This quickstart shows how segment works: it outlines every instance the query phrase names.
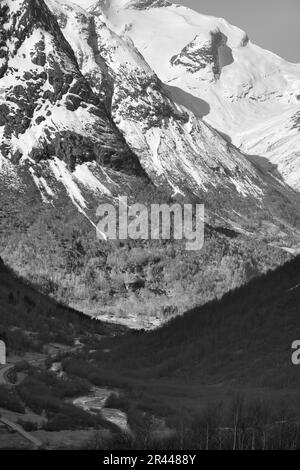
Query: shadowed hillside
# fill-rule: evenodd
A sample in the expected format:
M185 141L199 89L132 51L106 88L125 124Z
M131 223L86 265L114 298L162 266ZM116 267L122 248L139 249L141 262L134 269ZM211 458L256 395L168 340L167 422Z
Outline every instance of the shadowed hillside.
M109 324L104 324L99 321L93 321L84 315L76 311L59 304L54 300L47 296L39 293L32 287L19 279L13 272L6 267L0 257L0 336L6 340L9 350L18 351L42 351L43 345L52 341L59 342L68 345L74 345L74 339L85 338L86 341L93 334L108 334L112 329ZM113 328L116 332L119 328L114 326Z
M229 383L249 384L257 386L270 386L276 388L300 386L299 370L291 364L291 343L300 337L300 257L297 258L276 270L253 280L243 287L227 294L220 300L214 301L188 312L182 317L174 319L161 329L145 334L129 334L113 342L113 350L106 360L130 370L129 374L153 377L178 377L186 376L189 380L196 379L206 384Z
M110 338L100 343L101 350L91 354L89 362L81 355L64 361L64 370L88 380L96 385L106 384L123 389L127 400L113 399L113 406L127 411L131 425L140 430L136 441L124 447L158 448L221 449L289 449L300 448L299 433L300 403L299 397L300 381L299 367L292 365L292 342L300 337L299 303L300 299L300 256L277 270L255 279L243 287L226 294L221 300L208 303L172 320L162 328L149 332L132 331L122 337ZM144 416L154 416L164 420L177 433L167 442L147 441L150 433Z

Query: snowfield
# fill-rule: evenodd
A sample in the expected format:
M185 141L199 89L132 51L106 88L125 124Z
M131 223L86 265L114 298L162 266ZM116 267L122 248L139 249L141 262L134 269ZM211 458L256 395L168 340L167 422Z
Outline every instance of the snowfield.
M276 165L282 177L296 189L300 190L300 146L299 127L294 127L294 122L300 109L300 65L287 62L276 55L251 43L246 33L223 19L202 15L185 7L172 4L165 6L165 2L148 2L149 8L138 8L139 2L131 1L112 0L94 2L93 7L89 4L91 13L101 10L104 20L117 34L131 38L134 44L158 76L170 89L173 98L194 112L203 117L203 105L208 110L205 114L204 120L220 131L245 153L259 155L267 158Z
M91 221L91 209L98 199L112 199L129 192L135 197L133 188L150 183L170 197L206 202L208 223L230 226L244 234L255 231L261 220L270 219L275 228L284 226L294 234L299 216L299 194L293 190L300 190L300 65L288 63L279 57L252 44L245 32L222 19L203 15L165 0L111 0L72 2L61 0L47 0L34 3L23 0L4 0L1 4L0 26L3 32L3 40L0 45L0 174L12 186L29 177L43 203L54 204L64 194L81 213Z

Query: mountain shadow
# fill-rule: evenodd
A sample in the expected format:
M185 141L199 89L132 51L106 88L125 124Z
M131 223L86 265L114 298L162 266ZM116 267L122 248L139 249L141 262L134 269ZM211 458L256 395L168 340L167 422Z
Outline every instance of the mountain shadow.
M185 107L191 111L197 117L201 119L206 116L210 113L210 107L209 103L202 99L194 96L178 87L173 86L164 84L164 89L169 97L177 104Z

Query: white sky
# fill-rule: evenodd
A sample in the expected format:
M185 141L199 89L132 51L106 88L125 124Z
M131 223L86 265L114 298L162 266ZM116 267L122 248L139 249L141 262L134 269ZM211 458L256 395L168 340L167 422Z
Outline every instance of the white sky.
M174 0L174 3L178 3L189 7L203 14L207 14L224 18L234 25L246 31L253 42L280 55L291 62L300 62L300 30L299 26L300 10L300 0ZM85 8L94 3L96 0L69 0Z

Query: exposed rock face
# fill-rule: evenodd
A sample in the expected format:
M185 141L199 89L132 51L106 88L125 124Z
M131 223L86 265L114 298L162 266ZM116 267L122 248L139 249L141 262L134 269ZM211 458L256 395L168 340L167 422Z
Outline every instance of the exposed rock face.
M172 193L186 195L192 193L201 197L209 191L215 192L217 185L225 191L233 191L237 199L243 199L245 194L255 198L261 198L264 184L250 163L221 137L186 109L177 105L166 92L161 82L135 47L132 41L113 33L104 22L102 9L98 6L92 10L92 16L75 7L72 12L68 6L62 10L56 2L50 1L49 5L59 21L64 17L61 23L62 29L74 51L82 72L91 84L93 90L103 99L98 81L99 75L109 98L106 102L107 109L132 150L138 157L142 166L155 184L172 187ZM217 73L218 61L218 49L225 40L220 33L212 37L211 49L216 56L215 63L212 67L213 73ZM71 23L76 35L70 33ZM81 39L79 48L76 37ZM94 61L89 60L92 54Z
M130 6L137 9L139 9L156 8L169 6L172 4L168 1L166 0L132 0L129 2L129 8Z
M245 34L218 21L216 25L206 20L206 31L194 30L193 22L182 21L182 8L163 1L144 2L100 1L88 12L75 5L54 0L3 0L1 4L0 95L0 241L5 258L19 273L44 286L86 313L114 320L126 310L125 321L137 326L137 316L142 310L142 326L158 325L166 316L180 314L199 300L198 286L207 272L214 292L203 299L208 300L247 279L273 263L260 263L260 269L243 267L249 237L293 250L299 242L299 195L286 186L274 168L261 166L254 156L250 159L233 146L228 136L222 135L201 118L198 105L206 104L206 116L210 111L210 103L196 96L173 76L183 77L198 90L200 82L217 90L231 68L237 66L235 47L243 55L248 46ZM164 241L159 253L170 252L169 268L163 269L164 261L151 256L144 266L143 256L149 252L142 241L134 251L130 242L116 251L114 244L99 243L95 236L96 210L100 202L116 204L118 195L127 195L130 202L205 202L207 227L212 240L207 250L196 255L198 260L194 267L193 253L185 268L185 253ZM166 36L156 37L155 30L145 33L144 43L138 43L144 32L136 31L138 15L146 15L148 24L160 24L161 16L167 26L170 12L193 31L168 42L169 50L164 43ZM246 79L228 99L233 103L246 96L247 101L256 91L266 101L268 96L254 83ZM179 266L197 280L190 291L190 276L182 286L168 274L177 271L177 254L183 262ZM155 55L145 59L147 52L158 41L164 44L155 48ZM126 305L118 310L119 296L126 296ZM237 251L239 276L234 278ZM144 295L152 302L150 315ZM228 271L228 248L230 244L231 266ZM162 69L157 69L157 56L163 63ZM135 311L131 303L133 295L137 301ZM21 254L21 260L14 258L14 251ZM102 295L106 303L101 313ZM167 81L162 73L171 74Z
M227 37L219 30L210 32L210 39L201 37L201 34L196 36L188 45L184 47L180 53L171 58L171 62L172 66L176 66L180 65L186 68L187 72L194 74L198 72L202 69L208 69L208 74L212 74L212 80L219 79L220 77L222 66L220 62L220 48L225 48L227 41Z
M2 135L0 149L3 155L18 163L22 158L32 159L37 162L55 155L65 161L72 171L77 163L94 161L126 171L142 173L138 160L134 156L109 118L99 98L92 91L88 82L82 75L71 47L64 37L56 20L42 0L26 1L12 0L1 7L4 14L1 18L2 37L6 40L1 49L4 62L1 67L2 87L0 110L0 119Z
M102 10L107 10L111 8L112 9L132 8L140 10L144 10L150 8L156 8L169 6L172 4L166 0L101 0L98 2L100 5ZM92 1L91 5L91 9L95 8ZM96 0L94 3L97 4Z
M83 211L89 205L78 185L78 180L91 191L109 194L115 182L104 175L103 169L107 168L148 180L171 195L182 198L195 198L206 203L208 217L219 217L228 224L243 226L246 220L240 214L251 216L253 211L275 217L274 207L264 206L271 193L282 189L278 180L261 172L224 138L185 107L176 102L176 96L166 88L127 34L116 34L107 25L102 2L98 2L89 13L69 3L65 5L54 0L43 1L5 0L2 19L4 68L5 72L1 80L0 111L0 149L3 156L15 165L30 165L30 174L42 197L48 201L52 200L56 191L53 185L56 179L61 183L74 203ZM172 59L174 69L185 67L190 75L196 76L203 68L214 82L221 76L224 63L223 47L227 47L227 36L217 27L211 31L208 42L200 33ZM164 2L147 2L138 6L146 11L158 11L154 6L169 9ZM115 2L105 4L110 8L128 7L127 11L136 11L134 2ZM239 33L237 37L240 47L245 35Z
M63 6L53 0L48 0L48 4L60 23L63 32L75 54L82 73L89 82L93 90L105 104L107 110L131 149L138 158L144 170L154 184L170 191L173 196L191 198L195 197L205 201L208 217L220 216L230 224L233 222L235 226L245 225L240 214L248 214L247 220L251 220L254 206L258 213L265 210L273 212L273 208L263 206L271 193L277 190L278 181L269 176L266 182L264 174L255 167L225 139L193 114L189 109L176 103L176 94L171 87L165 87L128 36L129 24L124 35L116 34L107 26L102 3L97 3L89 14L79 7ZM215 28L211 34L206 50L199 34L194 40L195 56L190 55L191 67L199 68L203 66L212 81L216 81L222 73L223 68L232 61L226 35ZM243 32L237 38L240 47L244 47L247 42ZM109 2L106 7L115 7L118 2ZM203 63L199 62L198 54L202 54ZM181 68L181 64L172 66Z
M201 115L202 102L206 102L208 109L203 120L219 131L226 135L230 141L244 153L262 157L261 164L266 158L278 171L278 176L299 192L300 188L300 134L292 124L300 108L300 65L290 63L270 52L252 44L246 33L221 18L206 16L179 5L172 5L144 9L121 7L113 9L114 0L102 15L109 27L119 34L121 32L132 39L136 47L161 80L167 85L179 90L181 104L185 96L185 105L197 115Z

